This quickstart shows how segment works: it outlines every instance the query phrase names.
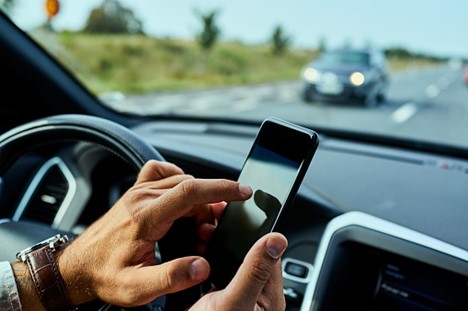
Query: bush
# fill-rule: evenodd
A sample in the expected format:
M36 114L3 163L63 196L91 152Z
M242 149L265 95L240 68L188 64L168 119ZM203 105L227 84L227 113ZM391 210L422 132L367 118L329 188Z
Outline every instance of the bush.
M125 8L116 0L105 0L102 5L92 10L89 16L83 31L90 33L128 34L143 34L142 23L134 14L130 9Z
M275 27L271 40L273 53L276 55L280 55L284 54L287 50L290 44L291 40L291 38L285 34L281 26L280 27L279 25Z
M220 35L220 30L216 23L216 18L218 13L216 10L205 14L201 13L197 13L201 19L202 25L202 31L198 34L197 38L200 46L205 50L210 50L214 45L217 41Z

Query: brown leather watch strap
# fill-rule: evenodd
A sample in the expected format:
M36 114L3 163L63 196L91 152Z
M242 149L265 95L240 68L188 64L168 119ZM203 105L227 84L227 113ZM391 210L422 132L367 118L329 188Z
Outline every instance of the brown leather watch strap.
M71 302L65 290L64 283L56 264L54 255L50 247L46 246L32 251L26 255L26 258L25 262L29 268L36 290L43 305L49 311L55 311L74 310L76 308Z

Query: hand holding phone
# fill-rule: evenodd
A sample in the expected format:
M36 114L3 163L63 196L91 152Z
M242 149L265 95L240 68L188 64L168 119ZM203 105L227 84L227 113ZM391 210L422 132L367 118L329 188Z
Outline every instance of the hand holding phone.
M275 118L267 118L262 124L240 174L238 181L252 187L253 193L252 197L244 202L229 202L210 241L205 255L211 266L211 272L210 281L219 289L224 288L233 277L248 251L258 239L269 232L276 231L293 201L318 145L318 135L312 130Z

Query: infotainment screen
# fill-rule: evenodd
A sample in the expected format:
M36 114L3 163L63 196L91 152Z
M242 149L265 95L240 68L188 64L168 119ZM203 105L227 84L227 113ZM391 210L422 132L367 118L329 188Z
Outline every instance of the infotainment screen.
M392 310L467 310L468 302L468 278L458 274L406 258L387 254L382 265L376 288L375 304L373 310L387 311Z

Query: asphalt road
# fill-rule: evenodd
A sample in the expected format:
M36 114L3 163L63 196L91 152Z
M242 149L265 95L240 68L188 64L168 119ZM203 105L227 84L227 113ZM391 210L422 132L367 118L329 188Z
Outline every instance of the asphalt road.
M243 86L187 92L147 94L138 96L132 96L109 103L117 110L135 112L139 114L169 114L200 115L212 117L221 116L235 117L258 120L270 116L275 116L298 123L309 124L313 127L329 127L341 129L369 132L386 135L408 137L457 145L468 146L468 86L463 83L461 68L453 69L446 65L434 68L399 72L392 75L386 101L373 108L368 108L356 105L321 102L307 103L303 102L300 96L301 85L300 81L274 83L250 86Z

